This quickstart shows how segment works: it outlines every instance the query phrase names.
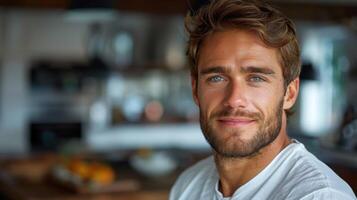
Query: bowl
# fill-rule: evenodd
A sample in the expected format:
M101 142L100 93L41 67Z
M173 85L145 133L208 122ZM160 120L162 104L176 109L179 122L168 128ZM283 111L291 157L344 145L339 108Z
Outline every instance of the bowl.
M140 173L147 176L152 177L164 176L169 174L176 169L177 165L176 161L167 153L162 151L158 152L153 152L146 156L144 156L137 154L131 157L130 162L133 168L139 172Z

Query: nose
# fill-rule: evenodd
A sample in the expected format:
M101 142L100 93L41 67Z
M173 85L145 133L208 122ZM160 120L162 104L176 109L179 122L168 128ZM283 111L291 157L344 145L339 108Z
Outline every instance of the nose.
M231 81L227 88L226 87L225 94L224 105L231 108L245 108L247 105L247 87L242 82L238 80L233 80L235 81Z

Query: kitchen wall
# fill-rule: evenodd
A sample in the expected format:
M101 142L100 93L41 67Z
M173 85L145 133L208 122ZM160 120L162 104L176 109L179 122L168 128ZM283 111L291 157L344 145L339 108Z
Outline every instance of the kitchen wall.
M84 132L90 132L95 138L100 134L100 138L105 138L102 132L113 132L108 126L106 130L99 129L90 125L90 108L97 99L104 99L105 103L114 101L108 99L113 91L106 91L106 81L97 83L97 87L88 89L97 91L87 93L81 92L77 95L51 91L43 92L32 91L29 74L34 62L38 60L45 60L54 63L63 63L63 68L68 67L68 63L81 63L85 65L89 63L93 56L102 56L107 62L112 73L108 76L108 84L117 77L124 76L126 85L132 92L136 91L135 87L150 86L152 79L159 79L164 85L172 87L166 91L178 93L173 95L163 93L164 96L170 97L179 96L182 87L189 88L187 69L181 69L185 67L184 54L184 35L182 25L182 16L171 16L164 19L159 16L150 16L132 13L86 13L57 10L37 10L3 9L1 13L1 24L4 28L0 30L2 51L1 69L0 112L1 116L0 127L0 153L26 153L30 151L29 140L29 124L39 107L46 107L45 101L40 98L53 95L50 99L52 102L56 100L70 98L74 107L82 106L81 121L85 126ZM129 64L133 71L126 66L116 63L111 52L107 53L108 49L113 48L113 34L123 30L132 34L135 44L133 57ZM102 27L99 31L99 42L104 46L97 52L90 49L93 41L93 24L98 24ZM190 101L182 99L177 105L177 109L186 110L182 106L193 103L188 89L183 95ZM205 139L199 134L199 127L193 126L200 144ZM97 144L95 139L88 138L89 142L94 141L93 145L100 149L102 143ZM154 96L160 95L158 88L153 88ZM187 80L186 86L179 85L183 80ZM126 70L128 74L117 73L121 70ZM122 86L118 85L118 92ZM171 109L166 113L173 113ZM148 78L146 82L140 81ZM138 132L135 127L133 132ZM170 76L174 77L169 81ZM165 140L159 143L164 144ZM134 71L139 69L139 73ZM112 144L117 146L121 144ZM180 80L183 75L184 79Z

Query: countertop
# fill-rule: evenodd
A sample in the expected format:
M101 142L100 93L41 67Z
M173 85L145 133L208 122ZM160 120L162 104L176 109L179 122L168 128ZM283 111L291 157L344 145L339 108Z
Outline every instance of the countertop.
M115 166L116 171L118 171L118 181L122 186L114 190L97 192L92 192L80 193L60 185L54 183L48 177L48 173L56 160L56 156L52 155L40 155L17 159L12 159L2 160L0 163L0 199L2 199L2 195L6 197L5 199L28 200L32 199L41 200L53 199L70 200L88 199L95 200L111 199L120 200L168 200L169 190L179 172L174 172L163 177L157 178L151 178L140 175L125 164L119 166ZM134 182L140 187L128 187L127 185Z

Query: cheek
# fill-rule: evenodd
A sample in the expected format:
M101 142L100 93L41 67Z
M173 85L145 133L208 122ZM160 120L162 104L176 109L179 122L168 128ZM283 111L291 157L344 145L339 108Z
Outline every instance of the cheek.
M222 102L224 98L224 91L223 89L205 88L198 86L198 92L197 90L199 104L200 110L204 112L204 113L208 113L208 114L218 107L220 105L222 105Z
M265 116L269 115L274 114L275 110L278 104L279 104L282 97L282 96L281 92L276 91L267 89L265 90L261 90L258 92L251 93L250 97L250 101L255 108L256 109Z

